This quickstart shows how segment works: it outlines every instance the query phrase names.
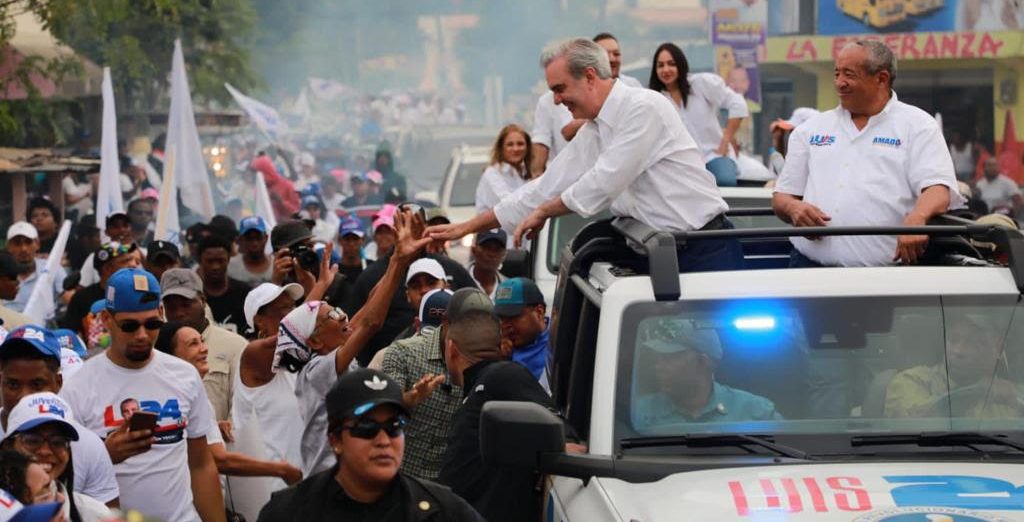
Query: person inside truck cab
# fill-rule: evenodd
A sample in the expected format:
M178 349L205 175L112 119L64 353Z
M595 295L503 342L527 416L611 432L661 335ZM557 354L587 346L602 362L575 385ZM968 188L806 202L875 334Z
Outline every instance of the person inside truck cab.
M700 328L684 322L672 340L652 339L642 342L640 348L649 359L655 380L655 392L640 395L634 400L633 417L634 428L641 430L668 424L758 421L783 419L771 400L715 381L715 371L724 356L717 332L711 328Z
M946 361L930 365L922 364L896 374L887 386L884 413L885 417L978 417L991 419L1024 418L1024 387L1021 382L1014 382L1008 379L1003 351L1005 327L969 314L952 320L947 331Z

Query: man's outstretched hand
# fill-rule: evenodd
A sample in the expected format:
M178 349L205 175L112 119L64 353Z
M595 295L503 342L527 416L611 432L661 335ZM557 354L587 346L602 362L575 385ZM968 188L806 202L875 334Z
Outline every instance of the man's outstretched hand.
M395 228L397 236L394 258L399 261L411 263L427 245L433 240L425 235L425 224L420 214L407 211L400 211L395 214Z

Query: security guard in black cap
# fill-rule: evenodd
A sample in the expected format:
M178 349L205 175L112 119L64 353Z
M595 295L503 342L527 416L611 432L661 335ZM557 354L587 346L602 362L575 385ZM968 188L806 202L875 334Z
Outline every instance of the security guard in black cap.
M443 486L399 473L404 449L403 428L409 415L402 402L402 389L398 383L381 372L369 369L360 369L343 374L325 398L329 422L327 435L337 457L335 468L314 475L287 489L275 493L260 513L259 522L292 521L360 520L365 521L480 521L484 520L470 505Z

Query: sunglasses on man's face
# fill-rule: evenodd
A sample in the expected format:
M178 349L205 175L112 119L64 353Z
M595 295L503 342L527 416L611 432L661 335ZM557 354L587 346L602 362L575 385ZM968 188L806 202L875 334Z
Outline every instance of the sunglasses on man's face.
M165 322L157 318L153 318L142 322L132 319L130 319L118 322L118 328L125 333L135 333L140 327L144 327L147 330L151 331L158 330L164 326Z
M382 428L389 437L394 438L401 435L407 422L407 418L399 416L382 422L378 422L371 419L359 419L353 424L341 427L342 430L348 430L353 437L364 439L374 439Z

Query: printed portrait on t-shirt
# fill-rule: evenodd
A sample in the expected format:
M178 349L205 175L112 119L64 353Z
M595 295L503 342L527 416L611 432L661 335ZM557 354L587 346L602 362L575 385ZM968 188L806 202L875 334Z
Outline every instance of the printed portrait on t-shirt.
M185 430L188 424L186 416L181 412L178 399L170 398L163 402L156 400L130 397L124 399L117 403L106 406L104 413L104 426L109 433L118 429L124 422L128 422L136 412L141 411L157 414L157 424L153 434L156 440L156 444L175 444L185 439Z

